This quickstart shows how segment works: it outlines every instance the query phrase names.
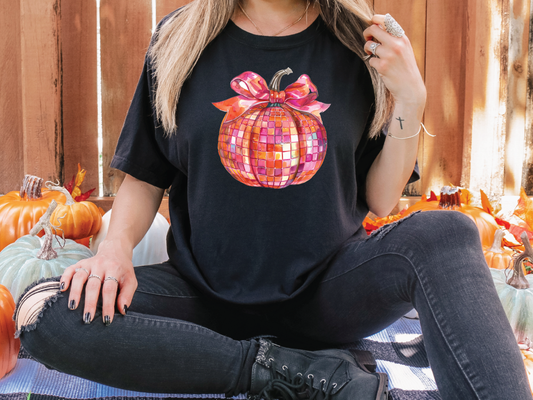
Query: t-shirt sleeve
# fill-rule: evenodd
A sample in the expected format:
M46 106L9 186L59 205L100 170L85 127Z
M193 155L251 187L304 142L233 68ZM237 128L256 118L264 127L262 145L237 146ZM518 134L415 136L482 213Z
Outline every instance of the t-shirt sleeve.
M158 125L153 104L153 85L150 65L148 57L146 57L143 69L120 135L111 164L112 168L118 169L138 179L160 188L169 188L177 172L176 167L169 162L160 149L158 142L158 135L162 141L163 131Z
M371 139L366 137L358 147L356 154L356 175L358 191L358 199L366 202L366 178L370 168L378 155L381 151L385 142L387 131L385 128L378 137ZM407 183L413 183L420 179L420 173L417 161L412 173Z

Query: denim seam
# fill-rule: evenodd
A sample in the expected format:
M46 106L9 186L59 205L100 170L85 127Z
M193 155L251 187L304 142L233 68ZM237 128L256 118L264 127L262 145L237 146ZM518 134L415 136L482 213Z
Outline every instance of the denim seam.
M173 321L163 320L155 318L148 318L140 315L136 315L126 314L125 317L130 318L154 322L168 323L174 325L190 328L195 328L196 330L205 332L206 334L217 335L226 340L234 341L234 339L224 336L214 331L199 325L189 322L181 320L177 320Z
M354 267L347 271L334 277L329 278L319 283L325 283L344 275L350 272L364 264L374 259L382 256L391 255L395 255L400 257L406 259L411 266L416 275L418 280L420 283L425 297L437 326L446 344L450 350L452 354L455 361L459 367L475 394L478 399L481 399L478 394L477 390L474 386L455 354L454 350L448 341L445 334L442 330L441 325L436 315L428 294L426 292L424 284L419 274L412 261L406 256L404 254L392 252L385 252L378 255L373 256L358 264Z

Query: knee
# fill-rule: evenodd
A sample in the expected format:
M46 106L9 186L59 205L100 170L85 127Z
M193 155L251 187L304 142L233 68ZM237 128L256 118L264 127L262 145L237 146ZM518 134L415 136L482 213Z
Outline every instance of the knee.
M465 248L477 248L481 249L481 243L479 231L473 220L468 216L460 212L454 211L429 211L418 214L413 220L416 225L414 229L419 232L418 236L423 246L434 249L451 247L452 249Z
M14 318L16 326L16 337L20 337L22 332L28 332L36 329L38 323L43 314L44 310L52 305L60 295L60 285L58 280L55 279L37 283L28 287L19 300L15 311Z

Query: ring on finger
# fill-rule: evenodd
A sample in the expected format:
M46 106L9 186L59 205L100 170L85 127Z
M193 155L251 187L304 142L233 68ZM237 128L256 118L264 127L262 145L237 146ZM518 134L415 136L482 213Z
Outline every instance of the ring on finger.
M111 280L115 282L116 282L117 285L119 285L119 283L117 279L115 277L111 276L107 276L104 280L104 284L105 282L106 281Z
M80 268L76 268L75 271L76 272L80 271L81 270L85 271L90 278L90 274L91 275L88 270L82 267L78 267Z
M398 23L391 15L387 13L385 16L384 24L387 32L393 36L400 38L405 34L404 30L402 28Z
M99 279L101 283L102 281L101 277L95 274L90 274L88 278L88 279L95 278Z
M376 53L376 51L377 47L381 45L381 43L375 43L375 42L370 45L370 50L375 57L379 58L379 57Z

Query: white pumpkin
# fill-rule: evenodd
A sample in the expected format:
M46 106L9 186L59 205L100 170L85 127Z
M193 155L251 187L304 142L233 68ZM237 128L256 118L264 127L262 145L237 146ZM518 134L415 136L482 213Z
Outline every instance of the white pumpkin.
M4 248L0 253L0 283L9 289L15 301L28 285L40 279L61 275L65 269L83 259L92 257L93 253L86 247L75 242L75 241L67 239L63 247L59 246L64 243L62 238L58 238L59 242L55 241L53 248L58 257L47 260L38 257L38 254L45 245L46 237L40 238L36 236L27 235L20 238L13 243Z
M134 249L132 259L133 265L138 266L155 264L163 262L169 259L166 246L166 236L170 225L163 215L157 213L150 228L144 237ZM110 210L103 215L102 224L99 232L92 238L90 248L96 254L100 244L106 237L111 217L112 210Z

